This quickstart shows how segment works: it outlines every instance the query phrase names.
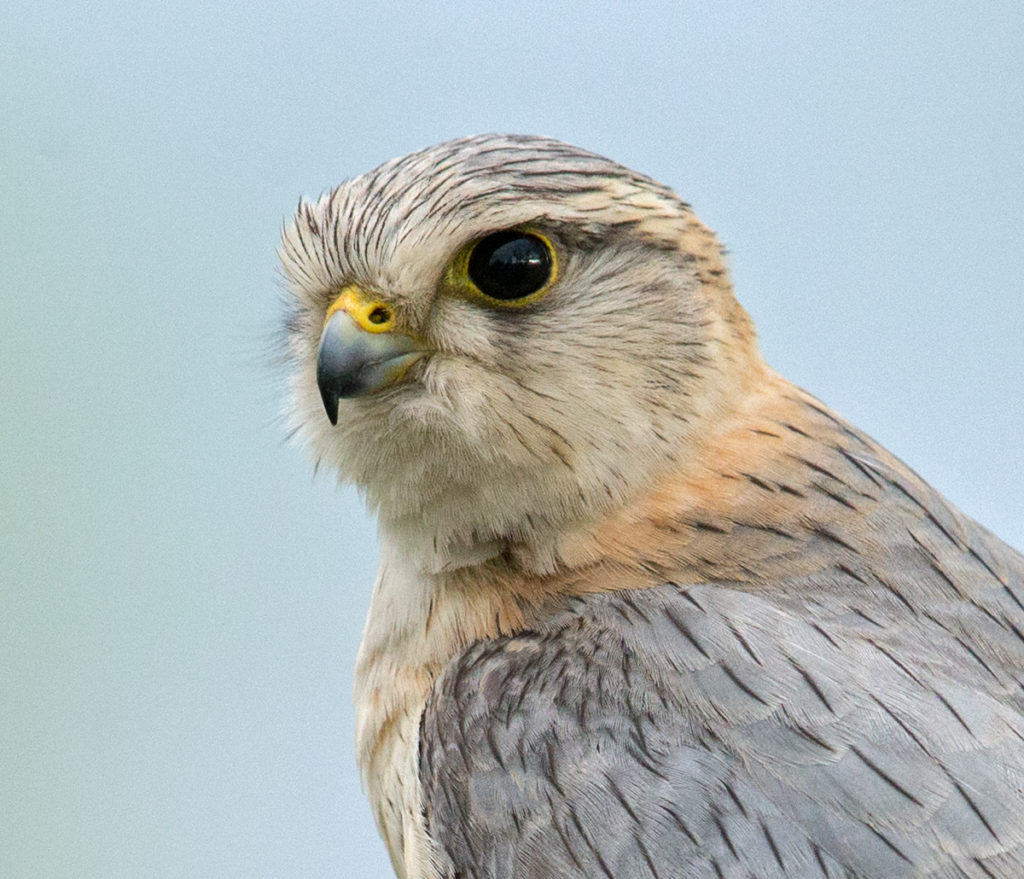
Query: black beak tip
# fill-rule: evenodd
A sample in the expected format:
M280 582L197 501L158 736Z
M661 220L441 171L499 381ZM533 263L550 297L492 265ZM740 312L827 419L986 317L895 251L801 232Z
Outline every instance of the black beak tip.
M338 385L338 377L331 358L329 348L326 349L322 341L317 360L316 381L327 416L332 425L336 426L338 418L338 402L340 395Z
M325 384L319 384L322 401L328 418L333 426L336 426L338 421L338 395Z

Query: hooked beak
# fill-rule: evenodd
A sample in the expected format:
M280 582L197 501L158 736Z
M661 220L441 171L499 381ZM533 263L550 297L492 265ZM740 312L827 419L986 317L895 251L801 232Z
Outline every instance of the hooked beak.
M425 353L410 336L392 330L394 318L391 308L379 302L368 302L357 288L351 287L345 289L328 311L318 350L316 379L327 415L333 426L338 422L338 399L363 396L388 387L400 380L410 366Z

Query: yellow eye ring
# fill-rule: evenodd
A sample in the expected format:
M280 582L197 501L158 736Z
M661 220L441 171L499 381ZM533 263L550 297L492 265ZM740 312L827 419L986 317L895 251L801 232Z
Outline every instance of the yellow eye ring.
M502 230L476 240L463 248L452 262L445 276L449 286L492 305L502 307L521 307L537 301L547 293L558 277L558 266L555 248L547 237L533 228Z

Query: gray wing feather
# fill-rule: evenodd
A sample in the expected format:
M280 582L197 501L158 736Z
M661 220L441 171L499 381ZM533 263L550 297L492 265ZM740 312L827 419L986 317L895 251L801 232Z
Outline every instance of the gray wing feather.
M914 665L868 625L852 625L834 616L811 621L759 596L716 586L666 586L581 599L538 632L475 645L449 666L435 687L422 720L420 755L428 833L440 843L451 879L533 879L537 877L787 877L1024 876L1024 720L1017 709L968 681L949 673L947 628L918 620Z
M438 847L446 879L539 879L543 877L759 877L864 877L1024 877L1024 558L957 511L903 466L836 419L849 443L815 445L811 482L823 490L801 493L804 528L781 539L779 575L693 586L674 585L575 598L531 632L473 645L447 665L435 684L420 723L420 768L427 831ZM864 508L843 533L828 508L838 499ZM785 559L793 553L813 560L806 575L785 577ZM753 540L750 522L722 522L743 532L728 540Z

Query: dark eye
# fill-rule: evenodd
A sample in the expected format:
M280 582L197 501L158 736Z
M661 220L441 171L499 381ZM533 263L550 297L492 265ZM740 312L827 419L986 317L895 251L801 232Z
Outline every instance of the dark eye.
M483 294L491 298L504 301L512 301L526 297L542 289L552 277L553 259L550 247L540 236L517 231L505 231L488 236L477 243L470 256L468 264L468 276Z

